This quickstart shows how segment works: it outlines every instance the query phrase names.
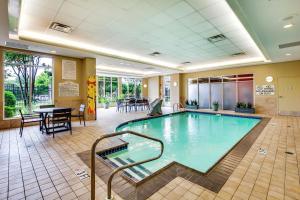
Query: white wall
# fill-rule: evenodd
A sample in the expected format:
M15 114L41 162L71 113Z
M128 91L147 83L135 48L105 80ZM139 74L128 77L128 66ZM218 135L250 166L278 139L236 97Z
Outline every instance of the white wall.
M180 81L179 74L173 74L171 75L170 92L170 103L172 107L174 103L179 103L180 101L180 96L179 92L181 91L179 91ZM175 87L174 84L176 81L177 85Z
M155 76L157 77L152 77L148 78L148 96L150 100L150 102L157 98L159 98L159 76Z

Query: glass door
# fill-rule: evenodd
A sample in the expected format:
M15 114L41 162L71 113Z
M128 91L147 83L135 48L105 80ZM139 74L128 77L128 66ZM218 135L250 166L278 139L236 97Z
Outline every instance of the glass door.
M200 78L198 79L199 87L199 100L198 105L199 103L199 108L203 109L207 109L210 108L210 82L209 78Z
M164 106L171 106L170 99L170 87L171 77L169 76L164 76L164 80L163 85L164 89L163 91L164 95L163 93L164 97Z

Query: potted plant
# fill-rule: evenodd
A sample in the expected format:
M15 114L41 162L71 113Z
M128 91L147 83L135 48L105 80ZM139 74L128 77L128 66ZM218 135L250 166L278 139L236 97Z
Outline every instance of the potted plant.
M253 114L255 113L255 109L252 104L253 103L247 102L249 103L239 102L238 102L235 108L235 112L244 113L248 113Z
M185 103L185 107L188 109L198 109L198 104L197 100L190 100L192 101L186 100Z
M218 111L219 107L219 105L218 101L214 101L213 104L213 111Z
M100 100L100 102L105 109L108 109L110 104L110 103L109 99L105 97L101 97Z

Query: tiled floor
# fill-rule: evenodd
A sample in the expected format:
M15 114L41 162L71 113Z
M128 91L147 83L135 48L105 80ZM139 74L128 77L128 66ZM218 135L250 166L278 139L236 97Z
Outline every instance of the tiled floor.
M92 142L103 133L113 131L115 126L125 120L144 116L144 113L117 113L113 110L100 110L98 121L88 123L86 128L79 126L76 122L72 136L68 132L57 134L55 140L50 136L40 134L37 127L29 127L24 129L23 139L18 136L18 129L4 130L0 132L0 199L89 199L89 179L81 180L75 174L75 169L85 169L89 171L88 167L77 157L76 153L90 149ZM172 200L181 199L224 199L300 199L300 186L299 182L300 164L300 117L273 117L263 132L259 137L226 183L218 194L209 191L182 178L176 178L152 196L151 200L166 199ZM105 199L106 184L97 177L97 199ZM259 148L267 149L267 154L263 155L258 152ZM285 153L290 151L292 154Z

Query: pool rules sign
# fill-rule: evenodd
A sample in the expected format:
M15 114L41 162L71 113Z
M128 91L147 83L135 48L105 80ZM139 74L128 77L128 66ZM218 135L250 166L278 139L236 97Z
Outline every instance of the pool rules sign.
M256 95L262 95L266 96L267 95L274 95L275 93L275 86L273 85L257 85L256 88Z

